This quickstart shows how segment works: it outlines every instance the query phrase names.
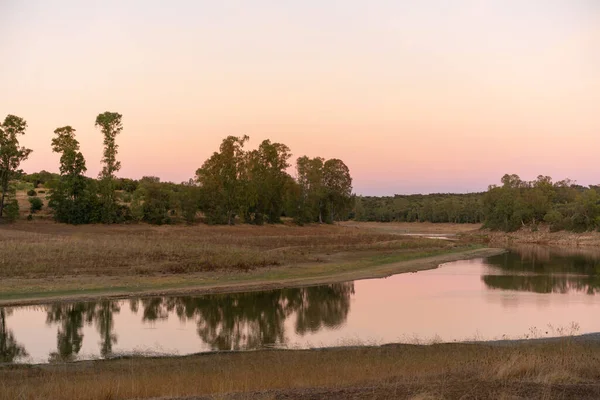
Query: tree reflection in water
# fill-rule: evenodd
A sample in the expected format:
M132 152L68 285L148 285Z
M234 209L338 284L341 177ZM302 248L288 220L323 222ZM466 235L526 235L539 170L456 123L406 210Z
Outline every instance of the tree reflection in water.
M284 345L287 341L285 334L285 322L290 315L297 313L295 330L299 334L318 331L323 327L333 328L345 322L350 308L350 299L354 291L354 283L343 283L324 286L267 291L204 296L196 297L191 296L143 299L139 301L144 309L142 317L142 321L153 321L166 318L173 312L183 321L192 320L196 322L199 337L214 350L231 350L252 349L274 345ZM139 305L130 305L131 310L137 310Z
M350 308L350 300L354 290L354 283L343 283L324 286L255 292L198 296L160 297L129 300L129 308L134 313L142 312L142 322L147 323L166 319L173 314L183 321L195 321L200 339L215 350L231 350L254 349L266 346L286 344L285 323L291 315L296 314L295 332L301 335L325 328L335 328L346 321ZM57 350L50 355L50 361L66 361L75 359L82 347L84 337L83 332L84 325L95 325L100 335L100 355L105 358L111 355L118 338L113 315L120 313L122 301L105 300L100 302L70 303L49 305L46 309L46 324L59 324L57 335Z
M10 363L21 358L29 356L24 347L17 342L12 331L7 328L6 318L12 314L12 310L9 308L0 308L0 363Z
M100 346L100 355L105 358L112 354L112 346L117 343L117 336L114 332L114 314L120 313L120 306L119 301L113 301L105 300L100 302L87 302L54 304L50 305L46 308L47 317L45 322L49 325L54 324L60 324L57 333L57 351L50 354L49 361L70 361L75 359L82 347L84 335L82 331L84 323L88 325L95 324L97 330L101 337Z
M488 274L482 275L482 280L488 288L495 289L522 291L540 293L559 293L580 292L592 295L600 292L600 255L595 252L576 249L559 249L537 246L523 247L515 249L507 253L485 259L485 264L491 268Z
M53 304L47 308L46 324L50 325L54 323L60 324L57 331L57 351L50 354L49 361L69 361L74 359L81 349L83 342L83 335L82 331L85 321L88 325L92 322L94 305L90 303L70 303L66 304Z

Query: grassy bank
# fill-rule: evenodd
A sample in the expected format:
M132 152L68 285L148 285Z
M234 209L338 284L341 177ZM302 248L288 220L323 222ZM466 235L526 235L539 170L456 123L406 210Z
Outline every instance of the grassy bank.
M353 227L335 226L256 226L212 227L204 225L155 227L146 225L112 226L70 226L48 222L32 222L0 227L0 304L106 296L121 296L129 294L157 294L169 292L207 292L245 290L337 282L436 267L439 263L464 258L481 257L499 252L465 241L449 241L401 236Z
M503 232L484 230L480 232L468 232L466 236L475 239L478 237L483 238L491 244L499 246L510 246L516 244L534 244L547 245L567 248L600 247L600 232L596 231L581 232L557 231L553 233L548 225L541 225L533 227L527 226L513 232Z
M0 399L79 399L172 398L191 396L209 396L215 398L247 399L332 398L382 399L393 398L434 399L518 398L565 399L597 398L600 392L600 345L564 339L557 343L518 344L506 346L494 346L482 344L444 344L424 346L401 345L297 351L266 351L227 353L156 359L139 358L34 366L9 366L0 368Z

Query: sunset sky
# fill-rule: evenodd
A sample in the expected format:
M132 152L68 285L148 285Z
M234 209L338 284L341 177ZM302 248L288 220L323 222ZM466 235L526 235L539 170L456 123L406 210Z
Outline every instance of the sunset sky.
M136 178L151 174L175 182L187 180L227 135L249 135L251 148L266 138L289 145L295 158L303 155L343 159L351 170L356 193L366 195L482 191L508 171L529 180L542 173L558 179L569 177L584 185L600 183L600 0L349 0L157 1L0 0L0 118L12 113L26 119L30 128L21 142L35 151L23 167L28 173L40 170L58 171L58 155L51 153L50 143L55 127L73 125L88 165L88 176L96 176L101 167L102 135L94 126L95 115L108 110L123 114L124 132L117 138L122 169L118 176Z

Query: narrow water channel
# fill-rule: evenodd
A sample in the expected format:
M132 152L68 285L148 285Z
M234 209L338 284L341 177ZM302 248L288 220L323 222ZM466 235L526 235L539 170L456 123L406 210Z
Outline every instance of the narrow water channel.
M272 347L300 348L397 342L416 343L531 338L600 332L600 255L582 250L562 250L540 247L522 247L505 254L484 259L447 263L437 269L376 279L312 287L218 295L160 297L0 308L0 362L29 362L33 363L100 358L131 354L178 355L217 350L246 350Z

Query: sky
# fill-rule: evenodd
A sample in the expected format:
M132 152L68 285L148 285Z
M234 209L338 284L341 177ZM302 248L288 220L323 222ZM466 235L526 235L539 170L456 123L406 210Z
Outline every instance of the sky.
M290 146L294 159L303 155L342 159L350 168L356 193L366 195L483 191L506 173L515 173L528 181L543 173L557 179L570 178L584 185L600 183L600 0L303 0L219 0L103 0L0 0L0 118L12 113L27 119L29 129L20 142L35 151L22 166L27 173L41 170L58 171L59 155L51 153L50 142L55 128L67 125L75 127L91 177L101 171L102 135L94 126L95 116L107 110L122 113L124 130L117 140L122 168L118 176L134 178L151 175L175 182L187 181L228 135L249 135L251 149L267 138Z

